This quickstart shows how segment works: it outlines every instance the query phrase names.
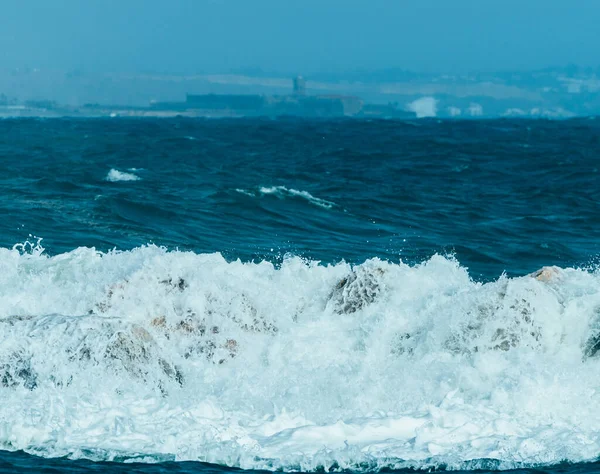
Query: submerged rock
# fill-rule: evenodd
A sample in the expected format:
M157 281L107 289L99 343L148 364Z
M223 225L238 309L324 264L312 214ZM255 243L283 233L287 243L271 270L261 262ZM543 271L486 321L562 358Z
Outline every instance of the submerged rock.
M156 342L147 330L138 325L134 325L130 332L120 331L115 334L104 352L104 358L115 363L132 376L144 380L148 379L152 368L159 368L158 373L166 376L170 379L176 381L179 385L183 385L184 379L180 369L175 365L170 363L159 355L159 349ZM158 385L162 387L160 380Z
M591 318L589 330L590 330L590 334L584 342L582 349L584 357L585 358L597 357L600 353L600 307L596 307L594 310L594 313Z
M583 354L585 358L589 358L597 356L600 349L600 333L595 334L588 338L584 345L583 350Z
M357 312L366 306L373 303L381 293L382 287L380 279L385 272L384 268L378 267L370 268L358 267L337 283L329 298L329 302L334 305L334 310L339 314L348 314Z
M169 279L161 280L160 282L161 284L169 286L180 291L183 291L188 288L188 283L182 278L173 279L171 278L167 278Z
M556 280L560 276L562 269L556 266L545 266L540 269L527 275L539 281L544 282L548 282Z
M17 352L10 355L7 360L0 364L0 385L7 388L11 388L20 385L30 390L34 390L37 386L37 374L31 365L31 359L24 354Z

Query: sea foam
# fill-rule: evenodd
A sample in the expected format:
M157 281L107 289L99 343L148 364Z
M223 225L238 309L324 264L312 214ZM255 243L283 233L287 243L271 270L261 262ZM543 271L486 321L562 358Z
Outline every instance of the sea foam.
M330 209L337 205L335 203L321 198L316 197L306 191L289 188L282 186L272 186L268 187L260 186L256 192L252 190L248 190L237 188L236 192L249 196L255 197L259 195L266 196L275 196L280 199L291 198L300 198L305 200L309 203L326 209Z
M0 447L48 456L88 457L94 459L147 459L199 460L246 468L282 469L287 471L337 467L361 470L388 467L510 467L595 459L600 449L600 362L596 356L600 338L600 281L596 272L557 268L534 277L501 278L484 284L473 281L465 268L452 258L436 256L415 266L372 259L354 267L344 262L327 266L290 256L278 267L269 262L226 261L221 255L173 251L154 246L104 253L86 247L49 257L38 246L25 245L0 250Z
M141 179L140 177L132 173L123 172L115 169L111 169L106 176L106 180L111 182L128 181L136 181Z
M407 105L407 109L414 112L417 116L417 118L435 117L437 114L437 105L438 101L433 97L422 97L415 100Z

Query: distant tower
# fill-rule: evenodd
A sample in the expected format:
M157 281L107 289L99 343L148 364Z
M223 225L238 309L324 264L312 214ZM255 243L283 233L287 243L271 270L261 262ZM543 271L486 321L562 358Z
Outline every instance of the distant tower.
M301 76L298 76L293 79L293 84L294 94L299 96L303 96L306 95L306 83L305 79Z

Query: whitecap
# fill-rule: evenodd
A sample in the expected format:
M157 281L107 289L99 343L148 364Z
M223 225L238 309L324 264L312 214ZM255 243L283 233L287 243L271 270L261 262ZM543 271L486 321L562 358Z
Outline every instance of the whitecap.
M274 195L280 198L293 197L298 197L306 200L312 204L326 209L330 209L336 205L335 203L314 196L306 191L293 189L293 188L288 189L286 186L273 186L271 187L260 187L259 192L264 195Z
M252 197L256 197L256 195L254 192L250 191L240 188L236 188L235 191L241 194Z
M123 172L115 169L111 169L108 173L105 179L110 182L131 181L136 181L141 179L140 177L132 173Z

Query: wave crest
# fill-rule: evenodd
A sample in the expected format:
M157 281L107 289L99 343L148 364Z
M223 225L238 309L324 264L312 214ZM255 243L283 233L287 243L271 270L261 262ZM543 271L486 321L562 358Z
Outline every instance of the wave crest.
M110 182L133 181L137 181L141 179L141 178L133 173L129 173L120 171L115 169L111 169L106 176L106 180Z
M306 191L291 188L289 189L284 186L273 186L269 187L259 187L258 192L237 188L235 192L256 198L258 195L267 196L272 195L281 199L290 198L299 198L303 199L309 203L325 209L330 209L336 206L335 202L328 201L324 199L316 197Z
M33 247L0 249L0 393L0 445L6 449L23 449L50 456L83 456L91 450L104 460L128 454L199 460L249 468L312 470L322 467L365 469L386 467L479 466L485 458L503 468L595 459L599 450L600 364L595 356L600 346L600 296L598 274L581 270L551 268L529 276L478 284L455 259L436 256L416 266L371 259L356 267L343 263L325 266L292 256L277 267L266 261L258 263L228 262L219 254L174 253L155 246L103 253L85 247L51 257Z

